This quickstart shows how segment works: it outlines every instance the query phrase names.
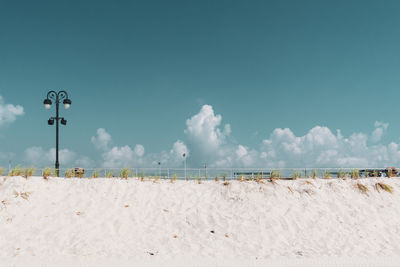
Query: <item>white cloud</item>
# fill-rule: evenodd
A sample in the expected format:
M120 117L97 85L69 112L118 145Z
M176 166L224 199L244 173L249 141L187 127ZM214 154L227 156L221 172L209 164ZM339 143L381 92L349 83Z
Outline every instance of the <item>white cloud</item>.
M97 149L104 150L108 150L109 146L111 142L111 136L110 134L106 132L104 128L99 128L97 131L97 135L92 137L91 136L91 141Z
M189 151L186 145L181 140L177 140L173 145L173 147L170 152L171 155L178 158L183 157L184 152L186 156L187 157L191 156L190 155Z
M23 107L19 105L5 104L3 99L1 95L0 97L0 126L4 125L5 124L10 123L16 120L16 117L24 114L24 112Z
M371 141L375 143L380 141L382 137L386 132L387 129L389 125L388 123L380 122L376 121L375 124L375 129L372 133L371 137Z
M102 156L104 161L102 165L104 166L102 167L125 167L130 166L135 163L137 164L141 162L140 161L141 157L136 154L133 149L126 145L127 146L119 147L114 147L110 150L103 153Z
M139 157L141 157L144 155L145 149L144 151L144 147L143 145L137 144L134 149L134 153Z
M112 139L111 135L103 128L99 128L97 131L96 136L92 136L91 139L92 144L98 149L102 151L102 161L101 165L104 167L113 168L126 167L134 165L143 165L143 158L145 151L144 147L138 143L133 149L127 145L120 147L117 146L111 147L110 146Z
M184 131L188 141L188 146L191 151L196 151L191 155L192 159L191 162L197 165L204 163L207 163L211 166L231 166L232 162L231 153L234 153L234 149L229 143L231 128L229 124L227 124L221 127L222 116L214 113L213 107L209 105L203 105L199 113L196 114L186 121L186 128Z
M221 123L222 117L221 115L215 115L212 106L208 105L203 105L199 113L195 115L191 118L186 121L187 128L184 131L192 145L195 145L198 151L196 152L201 152L205 154L219 150L220 146L225 143L226 137L230 134L231 130L229 125L225 126L223 132L219 127Z

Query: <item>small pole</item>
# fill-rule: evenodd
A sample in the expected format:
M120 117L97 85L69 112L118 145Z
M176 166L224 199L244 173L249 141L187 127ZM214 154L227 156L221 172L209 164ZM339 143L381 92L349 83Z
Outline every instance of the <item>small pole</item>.
M187 175L186 174L186 153L183 153L184 161L184 177L185 175L184 179L186 179Z

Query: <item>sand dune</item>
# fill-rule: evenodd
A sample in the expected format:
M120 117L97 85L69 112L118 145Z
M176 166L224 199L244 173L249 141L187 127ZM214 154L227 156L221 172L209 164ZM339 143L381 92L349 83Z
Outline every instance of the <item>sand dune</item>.
M98 178L94 179L69 179L51 178L47 181L40 177L31 177L27 179L20 177L1 177L0 182L0 257L3 263L26 265L40 262L51 266L56 260L67 264L87 266L110 265L106 259L122 266L140 262L142 266L162 264L167 266L261 266L266 263L282 266L313 265L340 266L347 262L351 266L400 266L400 180L396 178L374 178L355 180L326 179L285 181L279 180L276 184L232 181L227 185L213 181L204 182L184 181L141 181L131 178L127 180ZM375 189L375 184L380 181L393 187L393 194ZM356 186L357 182L366 185L369 190L365 195Z

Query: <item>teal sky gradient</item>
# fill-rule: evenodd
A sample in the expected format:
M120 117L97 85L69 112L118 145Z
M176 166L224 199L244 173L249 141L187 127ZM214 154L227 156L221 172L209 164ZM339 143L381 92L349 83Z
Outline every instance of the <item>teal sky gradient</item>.
M67 90L72 101L71 109L62 113L70 125L61 128L61 146L92 157L99 154L89 141L98 128L105 128L112 136L115 145L144 145L146 153L169 149L177 139L185 140L186 120L198 112L203 104L210 104L223 118L223 123L229 123L236 141L252 147L256 146L276 128L289 128L298 136L305 135L314 125L327 126L333 131L340 129L345 136L357 132L372 132L375 120L390 123L383 142L398 141L400 135L399 112L400 88L400 1L386 1L16 1L0 0L0 94L7 103L23 105L25 113L13 123L0 128L0 152L22 153L29 146L54 147L54 127L47 126L46 121L54 112L44 110L42 103L47 91L53 89Z

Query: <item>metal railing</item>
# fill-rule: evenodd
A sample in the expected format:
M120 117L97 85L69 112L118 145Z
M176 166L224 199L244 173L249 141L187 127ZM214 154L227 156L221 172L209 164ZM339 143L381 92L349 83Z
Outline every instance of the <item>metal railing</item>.
M351 178L356 176L360 178L378 176L376 177L394 176L398 175L396 170L390 171L386 168L185 168L163 168L98 168L84 169L84 173L74 172L74 168L60 168L59 173L60 177L79 177L84 178L99 177L116 178L124 176L123 171L127 177L142 178L176 179L181 180L194 180L199 179L206 180L223 179L229 180L242 179L265 179L273 177L283 179L306 178L336 178L347 177ZM42 176L44 169L35 169L32 176ZM52 175L55 175L55 171L53 168Z

